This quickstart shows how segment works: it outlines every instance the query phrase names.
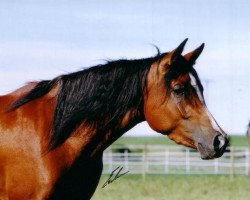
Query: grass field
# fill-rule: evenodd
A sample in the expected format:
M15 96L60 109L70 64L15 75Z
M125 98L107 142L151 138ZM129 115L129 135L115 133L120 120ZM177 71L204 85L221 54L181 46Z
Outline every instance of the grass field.
M167 138L167 136L158 136L156 137L122 137L117 140L113 145L125 145L125 146L130 144L131 145L170 145L176 145L174 142ZM241 136L231 135L230 138L230 142L231 146L248 146L248 142L246 137L245 136Z
M167 200L165 199L174 200L240 200L246 200L250 199L250 177L242 175L236 175L233 177L229 175L146 175L146 179L143 179L142 175L136 175L126 174L104 188L101 188L107 179L108 175L102 175L99 185L95 194L92 199L95 200L109 200L113 199L126 200ZM116 141L113 145L144 145L142 144L151 145L177 145L165 136L159 136L157 137L123 137ZM248 142L246 136L231 136L230 139L231 146L248 146Z
M104 183L107 179L106 175L101 177L100 183L95 194L92 199L95 200L109 200L113 199L126 200L168 200L166 199L173 200L246 200L250 199L250 177L246 176L237 176L233 177L220 175L147 175L144 181L141 175L129 175L129 174L121 177L105 187L106 188L101 188Z

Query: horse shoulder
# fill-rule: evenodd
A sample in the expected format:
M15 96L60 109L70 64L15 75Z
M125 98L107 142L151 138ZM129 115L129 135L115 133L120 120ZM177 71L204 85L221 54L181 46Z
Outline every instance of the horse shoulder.
M45 137L48 136L49 128L52 117L54 103L53 96L51 93L28 103L12 111L7 111L7 108L16 100L29 92L36 84L32 83L10 94L0 97L1 110L0 113L0 177L0 199L4 198L4 194L8 194L9 199L46 199L39 197L44 197L50 193L52 187L54 176L48 164L48 158L44 155Z

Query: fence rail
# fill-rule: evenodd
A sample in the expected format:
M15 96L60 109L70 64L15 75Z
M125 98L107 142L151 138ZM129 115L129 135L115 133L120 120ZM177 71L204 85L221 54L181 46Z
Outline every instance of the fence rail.
M130 174L200 174L240 174L249 175L249 154L250 156L249 148L243 147L231 147L227 149L227 150L221 158L212 160L201 160L199 153L190 149L182 147L170 146L154 146L132 145L124 147L118 146L114 146L106 150L103 157L104 168L103 173L111 173L116 167L121 166L127 171L128 170Z

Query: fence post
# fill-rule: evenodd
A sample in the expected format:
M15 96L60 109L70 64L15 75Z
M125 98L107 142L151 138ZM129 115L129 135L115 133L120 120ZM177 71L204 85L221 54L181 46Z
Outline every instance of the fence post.
M186 166L186 174L189 174L190 172L190 153L189 149L186 149L186 164L185 162Z
M218 174L218 168L219 166L218 159L214 159L214 174Z
M143 160L142 167L143 169L142 174L143 180L145 180L147 171L147 151L146 153L147 149L147 147L148 146L144 145L143 150L143 154L141 155L143 155L142 159L143 157L142 162Z
M233 145L230 149L230 164L231 162L230 171L230 179L232 180L234 177L234 148Z
M250 146L245 150L247 151L246 158L247 166L248 170L247 175L250 176Z
M249 148L246 148L245 151L245 174L249 176L250 175L249 160Z
M108 155L110 156L108 156L109 164L109 172L110 174L113 170L113 158L111 157L113 157L112 153L112 149L111 148Z
M249 164L250 161L250 157L249 159L250 155L250 136L248 133L248 148L247 159L246 163L248 160L248 176L250 176L250 162ZM249 130L250 130L250 129L249 128ZM250 132L249 131L249 133L250 133Z
M165 167L164 168L165 174L169 173L169 150L170 149L166 148L165 153Z
M128 151L129 150L125 149L124 154L124 161L125 171L128 171L129 166L128 161Z

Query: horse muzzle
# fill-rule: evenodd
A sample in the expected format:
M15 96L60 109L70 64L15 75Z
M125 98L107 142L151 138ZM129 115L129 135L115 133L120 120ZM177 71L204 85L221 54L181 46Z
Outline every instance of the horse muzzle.
M197 147L198 151L200 152L201 158L205 160L210 159L218 158L222 156L225 151L227 146L229 142L227 137L221 134L217 134L213 139L212 145L208 146L204 145L204 143L198 142Z

